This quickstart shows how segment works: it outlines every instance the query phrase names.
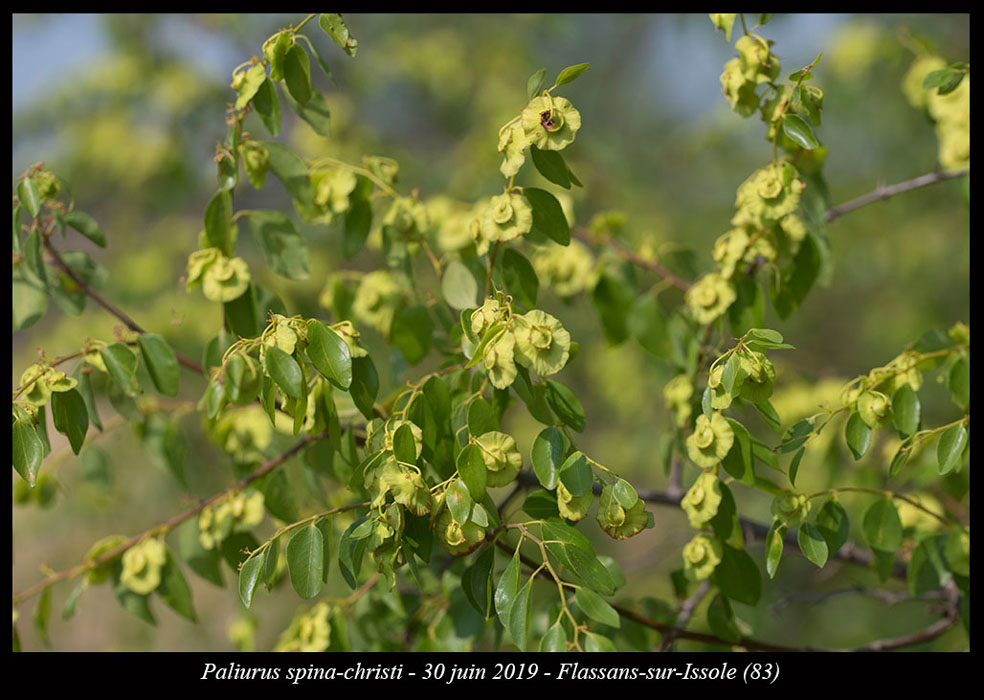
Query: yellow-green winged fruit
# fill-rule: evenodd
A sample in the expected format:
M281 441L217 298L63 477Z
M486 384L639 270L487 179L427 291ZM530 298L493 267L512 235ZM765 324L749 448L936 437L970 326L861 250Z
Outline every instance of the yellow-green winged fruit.
M441 513L434 526L434 532L445 549L454 556L464 556L473 551L485 540L486 530L472 521L462 524L456 522L446 507Z
M496 341L486 346L483 358L483 364L493 385L499 389L506 389L513 383L518 374L514 359L515 339L512 333L505 331L500 335Z
M480 448L487 470L487 486L492 488L504 486L512 482L518 474L522 466L522 456L518 449L514 438L507 434L496 431L489 431L478 437L476 441Z
M492 198L489 206L482 215L480 222L482 236L487 240L503 242L510 241L528 233L532 226L533 220L532 207L523 195L515 192L507 192Z
M738 392L740 396L754 403L766 400L772 395L774 387L775 371L773 364L762 352L741 352L738 358L746 376Z
M722 492L720 480L711 472L703 472L683 497L681 506L688 516L691 526L699 528L715 517L722 499Z
M750 226L756 229L768 229L798 209L805 183L798 179L798 173L795 167L787 161L779 161L768 165L754 172L737 190L735 205L737 211L730 222L736 226Z
M533 99L521 113L522 127L529 142L541 150L561 150L574 141L577 132L581 125L581 115L566 98L543 95Z
M707 579L712 573L721 560L723 552L723 547L720 541L715 538L702 534L697 534L683 549L684 573L688 579L698 581Z
M578 521L586 517L591 506L594 500L594 495L590 492L577 497L573 496L563 484L564 483L558 481L556 490L558 509L561 516L571 521Z
M772 513L776 519L786 523L789 527L794 528L798 526L810 511L810 503L807 494L785 491L774 498L770 507Z
M734 433L727 421L720 413L714 412L710 420L702 413L697 418L693 433L688 437L686 443L689 456L693 462L699 466L707 468L715 466L727 455L731 448L734 440Z
M497 150L505 155L499 169L503 176L507 178L514 176L526 161L526 155L525 150L529 144L522 125L515 125L501 132Z
M481 307L472 312L470 319L472 333L480 339L488 329L500 320L504 318L508 310L505 306L501 305L496 298L490 297L486 299Z
M514 316L511 327L516 339L515 356L518 363L542 376L550 375L560 371L568 361L571 341L570 334L555 317L540 310L535 309L522 316Z
M738 297L732 284L717 273L711 273L702 277L687 291L685 296L686 302L695 320L701 324L709 324L724 314L731 305Z
M892 421L892 412L891 401L885 394L875 391L866 391L858 398L857 409L863 421L872 429L888 427Z
M161 582L161 572L166 560L166 549L164 544L160 539L151 538L142 541L129 549L122 555L122 572L120 578L120 582L136 594L145 595L157 589Z
M649 521L649 514L645 511L644 500L638 499L630 508L624 508L614 496L614 486L606 485L602 490L599 500L597 515L598 523L607 534L615 539L625 539L634 535L646 528Z

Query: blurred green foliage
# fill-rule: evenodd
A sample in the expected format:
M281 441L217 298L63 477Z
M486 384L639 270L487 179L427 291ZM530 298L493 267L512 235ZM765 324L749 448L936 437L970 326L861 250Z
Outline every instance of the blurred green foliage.
M591 71L566 90L582 112L582 137L567 159L585 187L572 192L576 222L584 226L599 210L624 212L623 242L638 251L694 250L689 279L712 268L709 246L728 228L737 185L772 156L757 119L736 119L720 93L718 75L731 52L705 16L351 15L345 18L361 44L357 59L333 58L334 83L315 77L332 111L332 139L325 139L285 111L286 142L301 153L358 162L363 154L386 155L400 162L400 186L471 202L500 187L495 132L526 103L526 77L543 65L550 76L566 65L590 61ZM195 358L221 322L219 308L184 290L180 280L214 185L214 145L225 137L224 108L234 94L228 87L230 69L292 16L125 16L101 18L106 50L98 59L46 77L30 105L13 104L14 178L37 160L66 180L77 202L101 222L110 242L106 251L81 244L110 274L101 292L180 352ZM946 182L861 209L829 226L835 268L829 286L815 288L799 311L783 323L769 310L765 326L779 329L798 350L778 356L776 406L786 426L838 391L842 381L891 359L925 331L969 319L969 182ZM825 174L835 203L935 169L937 148L933 126L901 94L902 79L922 41L951 62L969 60L969 16L777 17L764 30L790 72L823 51L824 59L814 73L826 91L820 141L829 148ZM538 305L562 318L582 347L567 376L584 404L589 426L580 446L644 488L659 489L667 484L657 439L668 423L661 394L670 372L633 341L611 348L588 297L546 299ZM164 470L148 470L141 443L123 430L99 439L114 478L105 490L93 488L79 459L69 456L53 470L59 492L52 507L14 510L14 589L34 583L43 564L62 569L108 531L131 534L172 514L181 492ZM51 634L59 649L227 649L246 627L236 596L194 580L195 606L215 612L196 627L163 612L157 632L121 611L106 590L94 590L71 622L53 621ZM802 643L791 630L809 630L812 645L838 647L868 642L876 618L885 634L884 603L857 595L814 606L802 603L739 610L760 638ZM682 512L656 508L657 527L606 551L618 557L629 579L625 596L672 597L668 573L679 566L679 550L691 535ZM302 226L312 251L310 280L294 283L273 276L253 242L242 236L257 282L279 292L291 313L319 316L318 296L329 273L342 268L375 269L379 253L366 249L350 262L341 255L341 226ZM14 335L13 385L41 346L51 355L74 351L83 336L112 338L115 320L91 302L79 318L51 312L39 325ZM826 489L841 469L850 469L858 486L878 478L869 465L891 458L897 443L878 445L857 465L837 453L832 431L810 445L797 487ZM227 483L231 474L190 414L181 420L191 490L202 496ZM283 588L254 610L258 649L270 649L298 600ZM815 569L807 561L790 556L766 593L777 602L783 590L810 589ZM291 208L279 183L260 191L240 187L235 208ZM540 427L527 413L507 413L506 426L526 455ZM844 566L823 586L833 588L874 583L874 573ZM893 609L891 624L901 634L925 622L921 606ZM927 423L947 418L948 398L944 387L922 401ZM958 499L966 490L966 475L953 474L936 499ZM752 493L742 512L767 522L769 500ZM13 30L40 35L48 19L18 16ZM930 645L934 649L963 648L964 632L957 628ZM206 382L184 374L181 397L196 401ZM386 368L377 359L385 390L403 380L399 363ZM934 470L916 458L905 477L916 485ZM364 335L374 356L385 358L388 348L368 330ZM628 626L625 645L650 633ZM529 166L517 178L535 184ZM25 633L24 648L36 648L37 641ZM262 134L256 116L247 129Z

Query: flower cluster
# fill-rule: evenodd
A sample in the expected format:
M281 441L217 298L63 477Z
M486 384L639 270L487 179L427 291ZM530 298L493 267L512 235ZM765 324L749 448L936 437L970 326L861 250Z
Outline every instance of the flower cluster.
M504 156L500 171L506 179L513 177L525 163L527 150L531 145L541 150L561 151L574 141L581 124L581 115L568 99L545 93L531 100L518 117L512 120L500 130L498 149Z
M754 35L744 35L736 41L735 46L739 53L738 57L733 58L725 64L725 69L720 78L726 98L734 111L743 117L748 117L758 109L760 100L755 91L757 86L764 82L772 82L778 77L780 70L780 61L770 50L771 42Z
M936 130L939 141L939 162L946 171L968 167L970 156L970 75L965 75L956 89L942 96L935 87L927 91L923 87L923 81L928 73L946 68L946 61L937 55L922 55L915 60L904 78L902 88L910 103L915 109L926 110L936 124Z

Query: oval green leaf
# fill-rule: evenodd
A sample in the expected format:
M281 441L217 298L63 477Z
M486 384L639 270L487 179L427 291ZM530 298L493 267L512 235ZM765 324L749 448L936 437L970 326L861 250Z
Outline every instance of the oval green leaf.
M292 586L301 598L306 599L314 598L321 591L322 579L324 545L322 533L318 528L312 525L302 528L289 541L286 549L287 565Z
M298 399L305 397L303 372L294 358L290 355L276 347L268 347L265 354L264 365L268 374L288 397Z
M145 364L157 391L167 396L176 396L179 388L179 382L180 368L175 354L166 341L160 335L145 333L138 337L138 344Z
M315 319L308 321L308 346L306 350L308 357L317 370L333 384L344 390L348 390L353 382L351 352L346 342L334 331L326 325Z

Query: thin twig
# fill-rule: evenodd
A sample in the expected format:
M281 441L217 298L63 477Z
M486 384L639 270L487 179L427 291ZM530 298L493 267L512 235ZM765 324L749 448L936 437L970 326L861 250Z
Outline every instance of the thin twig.
M93 300L121 321L132 331L142 334L148 333L123 311L111 303L95 291L69 267L60 254L51 244L49 238L44 236L44 246L60 269ZM186 357L175 351L175 356L178 362L187 369L200 374L204 374L204 369L200 364L191 359Z
M117 546L94 559L86 560L77 565L53 574L12 597L15 606L50 586L63 580L69 579L114 558L147 537L166 532L201 512L205 508L230 493L240 490L268 473L289 459L311 442L325 438L328 434L326 429L316 436L307 435L283 453L261 465L258 469L235 484L200 502L195 506L126 540ZM352 508L363 504L356 504L342 508Z
M685 628L697 607L706 596L710 589L710 584L709 580L703 580L695 592L688 598L682 602L675 622L675 626L682 629ZM665 652L672 651L673 647L673 643L677 635L671 632L664 635L659 650Z
M595 234L584 229L572 229L571 234L576 238L593 245L605 245L609 247L624 259L638 266L654 271L671 284L684 291L689 290L692 285L674 275L668 270L657 262L642 257L618 241L608 234Z
M929 173L913 179L888 186L879 186L874 191L829 209L826 213L826 221L830 222L849 212L877 201L883 200L904 192L952 179L963 177L969 175L969 168L956 171Z

